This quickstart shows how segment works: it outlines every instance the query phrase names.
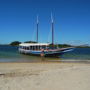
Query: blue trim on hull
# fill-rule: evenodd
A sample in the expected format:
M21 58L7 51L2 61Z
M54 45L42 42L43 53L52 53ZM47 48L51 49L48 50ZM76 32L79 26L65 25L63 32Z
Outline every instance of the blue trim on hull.
M62 54L64 53L62 51L56 52L46 52L48 51L44 52L44 56L47 57L54 57L52 56L56 57L61 55ZM20 53L31 55L40 56L41 56L41 53L43 52L39 51L26 51L24 52L24 51Z

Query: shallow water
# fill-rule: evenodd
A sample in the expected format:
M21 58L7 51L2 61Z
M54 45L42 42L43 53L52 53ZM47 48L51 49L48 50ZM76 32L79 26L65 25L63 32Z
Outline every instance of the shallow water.
M1 46L0 47L0 62L37 62L41 61L39 62L44 61L61 61L59 62L64 61L89 61L90 59L90 48L77 48L72 51L67 52L60 56L60 58L43 58L35 56L24 55L19 53L18 51L18 47L8 46L3 46L5 45Z

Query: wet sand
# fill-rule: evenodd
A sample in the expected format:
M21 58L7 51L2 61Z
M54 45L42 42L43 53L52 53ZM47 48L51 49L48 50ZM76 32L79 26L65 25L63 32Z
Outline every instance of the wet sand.
M68 63L52 62L43 62L39 63L0 63L0 90L90 90L90 64L78 63Z

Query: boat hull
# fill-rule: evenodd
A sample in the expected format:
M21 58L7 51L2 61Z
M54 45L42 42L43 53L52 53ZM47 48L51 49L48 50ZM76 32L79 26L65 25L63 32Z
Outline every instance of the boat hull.
M58 49L45 51L44 52L40 51L30 50L19 49L19 52L23 54L30 55L38 56L51 57L58 57L69 50L71 50L71 48L67 48L69 49L65 48L63 49Z
M51 53L47 54L49 53L45 54L42 56L47 57L58 57L64 53ZM41 56L41 54L37 54L29 53L22 53L22 54L34 56Z

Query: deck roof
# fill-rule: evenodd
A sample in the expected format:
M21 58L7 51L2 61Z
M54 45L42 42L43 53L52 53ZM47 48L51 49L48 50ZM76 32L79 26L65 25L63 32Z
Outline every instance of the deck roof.
M23 43L19 44L19 46L47 46L51 44L49 43Z

